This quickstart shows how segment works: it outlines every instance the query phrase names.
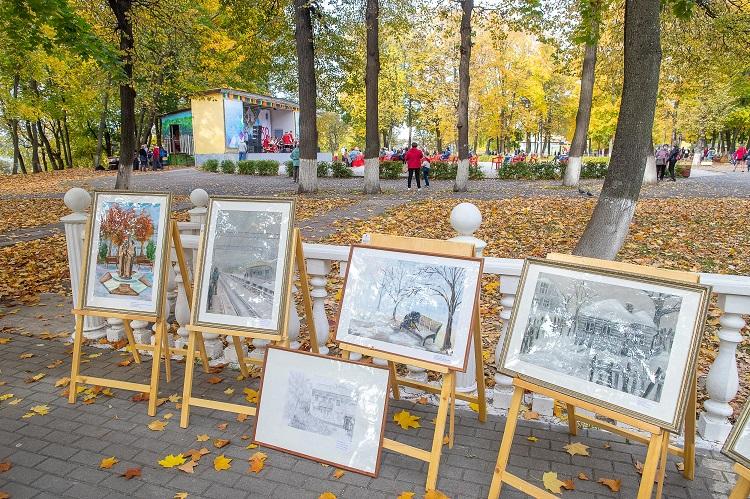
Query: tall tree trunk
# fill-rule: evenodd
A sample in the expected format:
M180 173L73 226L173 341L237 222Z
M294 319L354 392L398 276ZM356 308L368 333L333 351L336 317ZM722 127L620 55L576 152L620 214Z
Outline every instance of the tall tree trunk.
M37 131L36 126L31 126L30 122L27 121L25 125L26 125L26 129L30 139L32 148L32 173L38 173L42 171L40 163L39 150L39 145Z
M96 155L94 161L94 169L98 168L101 164L101 160L104 136L105 134L106 118L108 107L109 93L109 89L107 88L104 93L103 98L103 109L100 118L97 134L97 142Z
M531 152L531 134L528 130L526 133L526 145L525 150L526 154L530 154Z
M694 146L694 152L692 160L691 169L695 169L700 168L702 160L703 151L705 147L706 140L704 130L699 131L699 138L696 142Z
M592 40L585 45L580 92L576 121L576 126L569 153L569 157L563 181L564 186L574 186L579 184L582 159L586 142L591 115L597 50L598 24L592 28Z
M44 128L41 120L37 122L38 134L41 142L45 149L48 157L53 170L59 170L63 169L62 159L59 152L53 152L51 145L44 131Z
M120 126L121 132L120 136L119 167L115 185L115 189L129 190L131 185L132 169L132 164L135 152L135 101L136 93L132 85L133 69L133 53L134 43L131 19L131 12L132 0L107 0L117 22L117 29L120 35L120 48L123 73L123 79L119 84L120 102Z
M313 30L311 18L311 2L307 0L294 0L295 11L295 34L298 69L300 141L300 160L298 193L316 192L318 188L317 169L317 150L318 136L316 116L317 104L317 91L314 62L314 49Z
M458 102L457 135L458 163L457 172L453 188L454 192L464 192L468 189L469 166L469 151L468 147L469 137L469 118L468 114L469 106L469 99L470 77L469 69L471 54L471 19L475 0L461 0L462 12L460 28L459 90Z
M67 121L67 111L64 110L62 123L63 125L64 142L66 162L67 167L72 168L73 166L72 150L70 142L70 136L69 129Z
M19 119L14 118L10 120L9 119L14 156L12 173L17 174L19 170L24 174L27 173L23 157L20 150L19 129ZM18 92L20 84L20 76L17 72L14 76L12 94L14 101L18 96Z
M647 152L646 160L646 164L643 177L643 184L656 184L658 181L658 174L655 155L654 146L652 140L651 146Z
M412 142L413 112L412 105L413 107L413 101L411 96L409 96L407 102L407 116L408 138L408 142L409 146Z
M443 146L441 134L440 129L438 124L435 129L436 143L437 151L441 154L443 150Z
M380 69L379 52L379 0L367 0L365 16L367 34L366 45L366 68L365 81L366 103L366 130L365 141L364 194L377 194L381 192L379 177L379 148L380 150L378 119L378 82Z
M660 0L625 0L624 46L624 73L621 103L615 137L613 154L599 199L592 216L574 250L574 254L609 259L614 259L626 239L641 187L647 154L652 142L652 132L658 88L661 57L660 32Z

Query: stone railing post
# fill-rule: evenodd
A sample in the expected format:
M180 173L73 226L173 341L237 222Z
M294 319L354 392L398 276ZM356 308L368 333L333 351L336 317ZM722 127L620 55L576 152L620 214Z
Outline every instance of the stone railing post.
M185 291L184 278L179 271L176 274L175 280L177 287L177 294L175 302L174 318L178 325L177 333L179 338L175 341L175 347L180 349L187 347L189 333L186 327L190 319L190 310Z
M319 352L322 354L328 354L329 350L326 345L330 331L329 324L325 308L325 300L328 294L326 289L327 277L331 269L331 264L329 260L311 259L307 259L307 271L310 278L311 295L313 302L313 318L317 337Z
M481 224L482 220L482 216L480 210L474 205L470 203L460 203L451 211L450 220L452 227L459 235L448 240L469 243L474 245L474 256L481 258L487 243L484 241L475 237L474 234ZM469 344L468 360L466 372L462 373L458 372L456 378L456 391L460 393L471 393L477 391L476 375L477 377L477 368L476 364L474 343L472 340ZM481 331L475 331L475 334L481 334Z
M82 188L72 188L65 193L64 200L65 205L73 212L60 219L64 223L73 303L74 308L80 307L79 298L83 253L87 249L83 248L83 237L88 217L86 213L91 204L91 195ZM88 339L100 339L106 335L104 318L85 316L83 322L83 329L84 337Z
M499 315L503 323L501 331L495 351L496 367L499 372L500 366L500 359L504 341L509 327L510 319L515 300L520 278L517 276L500 275L500 289L501 297L500 303L502 308ZM513 390L511 377L497 372L495 375L495 385L493 391L493 407L500 409L508 409L510 406Z
M712 441L723 442L727 437L731 428L731 424L727 418L732 415L733 410L729 403L736 395L739 389L739 378L736 354L737 345L743 340L740 332L745 325L742 315L750 312L750 296L725 294L719 294L717 305L723 312L719 322L721 327L718 333L719 341L719 350L706 379L706 388L709 398L702 404L705 411L701 413L698 423L698 431L704 439Z
M300 345L298 339L300 331L300 319L294 299L298 291L297 287L292 284L292 301L287 327L290 344L290 348L295 349L299 349Z

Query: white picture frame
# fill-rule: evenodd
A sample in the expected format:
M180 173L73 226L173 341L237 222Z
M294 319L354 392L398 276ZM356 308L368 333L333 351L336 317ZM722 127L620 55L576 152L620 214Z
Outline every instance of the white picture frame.
M344 469L375 477L379 471L383 437L387 413L390 372L387 368L323 355L271 346L266 352L252 440L257 444Z
M389 249L362 245L352 245L350 252L336 330L336 341L438 365L460 372L466 372L475 309L478 305L482 271L482 260L478 258L436 255L430 253Z
M290 284L289 273L293 251L294 200L238 197L211 197L201 245L196 282L196 304L191 312L193 324L197 325L281 335L284 308L287 304Z
M106 192L100 191L94 193L93 207L89 221L82 294L82 309L160 316L163 308L163 277L168 264L169 230L171 202L171 193Z
M525 262L511 319L499 361L500 371L625 414L672 432L680 432L691 380L707 312L710 290L708 286L549 260L530 258Z

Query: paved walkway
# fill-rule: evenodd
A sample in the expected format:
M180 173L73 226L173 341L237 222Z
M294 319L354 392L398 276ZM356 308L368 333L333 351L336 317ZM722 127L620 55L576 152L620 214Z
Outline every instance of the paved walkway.
M0 345L0 393L14 396L0 402L0 462L7 459L13 467L0 475L0 490L14 498L110 498L131 497L170 498L179 492L187 492L190 498L268 497L314 499L327 490L341 498L393 499L404 491L414 491L419 499L426 474L426 464L385 450L379 478L370 478L347 471L339 480L333 477L334 468L264 448L268 458L261 473L248 472L247 458L259 449L246 449L253 419L238 423L234 415L206 409L193 409L189 429L180 429L177 403L167 400L158 408L158 419L168 423L163 431L152 431L146 426L155 419L146 415L146 402L132 402L132 393L116 389L111 397L101 394L90 404L69 405L55 381L70 374L70 346L59 340L45 340L39 335L72 331L66 298L45 294L39 306L0 310L0 338L10 338L10 342ZM571 438L563 427L532 421L521 421L513 447L510 465L512 472L540 486L543 473L554 470L561 479L573 478L576 490L563 492L563 498L634 498L640 478L633 463L644 460L645 448L597 430L583 430L579 436ZM452 498L486 498L505 419L491 416L486 423L479 423L474 411L458 410L455 448L443 450L438 488ZM677 470L675 458L668 459L665 498L725 498L735 479L729 462L718 453L699 450L696 480L687 482ZM392 401L385 435L427 449L432 435L434 406ZM117 366L127 355L88 346L84 358L83 373L135 382L147 382L149 365ZM208 384L208 375L197 369L194 394L237 403L244 401L243 387L257 388L257 380L236 381L237 372L227 369L215 375L223 379L219 384ZM210 450L191 474L158 466L157 461L167 456L204 446ZM182 393L183 364L173 361L173 382L161 384L160 398ZM422 428L403 430L392 422L392 413L403 409L421 417ZM577 441L589 446L590 457L568 455L562 446ZM219 453L233 459L231 470L216 472L212 461ZM615 493L596 481L602 477L622 480L621 492ZM23 418L35 405L48 405L50 414ZM141 476L127 480L120 475L130 468L141 467ZM100 460L113 456L120 461L110 469L100 469ZM212 443L214 439L227 439L231 442L219 451ZM525 497L506 486L502 498ZM40 372L47 375L35 383L28 380ZM211 438L203 444L195 439L203 433ZM581 471L591 478L588 482L576 478Z

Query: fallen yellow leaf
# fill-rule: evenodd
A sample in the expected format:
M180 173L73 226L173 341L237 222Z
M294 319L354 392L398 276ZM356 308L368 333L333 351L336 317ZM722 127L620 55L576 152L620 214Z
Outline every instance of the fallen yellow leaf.
M214 469L217 471L227 470L231 468L231 464L232 458L227 458L223 455L217 456L214 460Z
M245 388L244 387L243 392L245 394L245 398L247 402L257 404L258 396L258 392L255 390L249 388Z
M199 442L209 441L209 436L206 434L201 434L203 435L198 435L196 439Z
M603 478L598 480L598 483L600 483L607 486L610 490L614 492L618 492L620 490L621 484L621 480L617 479L605 479Z
M556 472L549 471L544 473L542 478L545 488L551 492L556 493L561 493L561 487L565 486L563 481L559 480Z
M148 428L152 431L163 431L165 428L167 424L168 423L163 421L157 420L155 420L148 424Z
M415 428L420 428L421 426L418 421L421 419L419 416L415 416L405 410L403 410L398 413L394 414L393 419L396 423L404 429Z
M174 455L170 454L163 459L157 462L160 466L167 468L170 468L181 465L185 463L186 459L182 454Z
M403 491L397 498L398 499L413 499L415 494L414 492Z
M318 499L337 499L337 496L334 494L330 492L325 492L321 494Z
M576 455L588 456L590 455L588 451L589 447L584 444L580 442L576 442L569 444L565 445L564 448L571 456Z
M540 439L537 437L533 436L529 436L528 435L527 440L532 442L536 442Z
M111 457L102 459L100 463L100 468L104 469L108 469L112 468L112 466L118 462L119 462L119 460L113 456Z
M253 454L249 459L250 465L248 471L249 472L259 473L264 467L267 456L264 452L258 451Z
M345 474L345 471L340 469L336 469L332 475L334 478L339 479Z

